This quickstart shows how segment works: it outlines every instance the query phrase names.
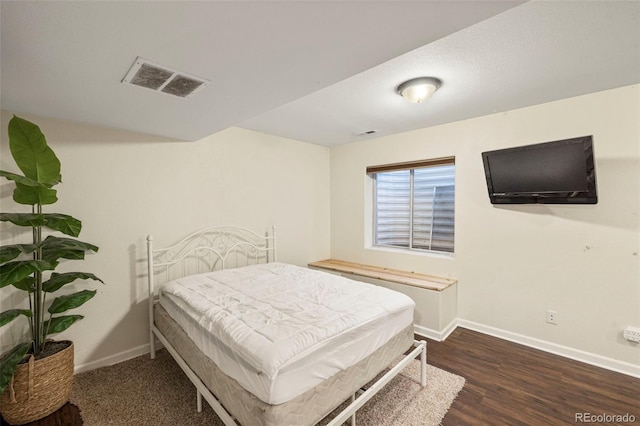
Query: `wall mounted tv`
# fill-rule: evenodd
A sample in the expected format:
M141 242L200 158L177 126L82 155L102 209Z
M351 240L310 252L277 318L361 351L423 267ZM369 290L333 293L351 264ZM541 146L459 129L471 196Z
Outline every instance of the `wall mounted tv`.
M492 204L530 204L535 203L558 204L597 204L596 177L594 163L592 135L574 138L485 152L482 155L489 196Z

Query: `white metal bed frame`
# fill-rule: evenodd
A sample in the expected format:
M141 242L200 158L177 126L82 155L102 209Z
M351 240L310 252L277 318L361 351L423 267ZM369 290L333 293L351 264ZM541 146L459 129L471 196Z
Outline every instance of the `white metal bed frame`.
M237 426L236 421L188 365L155 325L154 307L158 300L156 287L155 278L164 270L164 282L177 278L193 274L227 268L228 263L233 262L234 267L259 263L275 262L277 258L276 253L276 234L273 226L271 236L258 234L245 228L233 226L216 226L205 228L189 235L170 247L154 250L152 235L147 236L150 345L150 356L154 360L156 350L155 337L159 340L172 356L196 388L197 394L197 412L202 411L202 397L207 401L226 426ZM400 361L366 390L356 389L352 396L352 402L330 422L327 426L340 426L350 417L352 426L356 424L356 411L360 408L419 355L421 364L421 386L426 387L426 341L413 340L414 349L403 357Z

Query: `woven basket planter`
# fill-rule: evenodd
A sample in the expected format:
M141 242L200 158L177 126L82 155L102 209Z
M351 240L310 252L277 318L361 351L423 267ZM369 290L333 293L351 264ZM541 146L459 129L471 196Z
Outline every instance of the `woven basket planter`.
M5 421L12 425L20 425L43 418L56 411L68 401L72 388L74 368L74 348L73 343L69 341L69 346L53 355L37 360L31 357L29 362L19 365L9 385L0 397L0 411Z

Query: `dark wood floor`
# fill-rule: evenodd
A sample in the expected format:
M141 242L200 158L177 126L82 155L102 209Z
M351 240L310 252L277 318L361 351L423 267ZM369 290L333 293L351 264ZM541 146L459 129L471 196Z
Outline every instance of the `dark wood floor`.
M65 405L55 412L44 418L27 424L24 426L82 426L83 422L79 408L68 401ZM4 419L0 418L0 426L9 426L9 424L4 421Z
M593 420L602 415L635 417L635 422L616 421L611 417L602 422L586 421L581 423L615 425L640 424L640 380L624 375L533 349L459 327L445 342L428 341L428 362L435 366L465 377L467 382L443 420L442 426L465 425L513 426L517 425L536 426L581 424L576 415L582 413L582 420L589 414ZM77 408L70 403L58 412L34 424L40 426L62 426L82 424Z
M462 425L562 425L586 423L594 424L621 425L630 424L628 420L635 418L635 424L640 424L640 379L635 378L537 350L462 328L458 328L443 342L428 341L428 362L435 366L465 377L467 381L443 421L443 426ZM627 418L601 417L604 422L592 422L600 419L595 416L623 416Z

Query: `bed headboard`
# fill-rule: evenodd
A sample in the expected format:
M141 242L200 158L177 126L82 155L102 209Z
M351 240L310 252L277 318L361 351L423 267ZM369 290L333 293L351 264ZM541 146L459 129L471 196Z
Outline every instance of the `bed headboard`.
M150 234L147 238L147 251L150 299L154 298L158 285L185 276L217 270L270 262L276 261L276 250L275 227L272 227L271 235L267 232L261 235L245 228L233 226L215 226L202 229L187 236L177 243L165 248L154 249L153 244L153 238Z

